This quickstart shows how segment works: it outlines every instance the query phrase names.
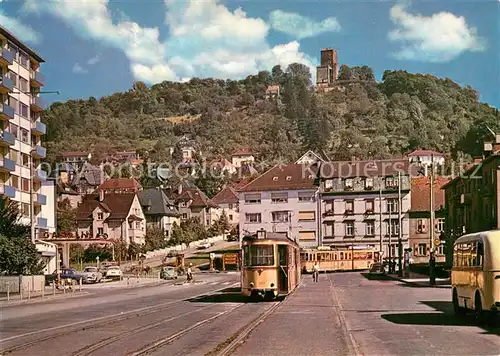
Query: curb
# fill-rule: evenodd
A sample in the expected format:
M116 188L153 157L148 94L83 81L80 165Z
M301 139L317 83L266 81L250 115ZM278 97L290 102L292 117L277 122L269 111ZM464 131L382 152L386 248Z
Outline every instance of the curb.
M83 291L79 292L71 293L73 292L65 293L59 293L55 295L47 295L43 297L39 296L31 299L13 300L8 301L6 300L0 300L0 307L6 307L20 305L29 304L33 304L41 302L49 301L66 298L76 298L86 296L92 294L88 291Z
M425 288L436 288L447 289L451 289L451 285L440 285L436 284L434 285L426 284L422 284L418 282L407 281L400 277L393 276L386 274L385 276L390 279L398 281L414 287Z

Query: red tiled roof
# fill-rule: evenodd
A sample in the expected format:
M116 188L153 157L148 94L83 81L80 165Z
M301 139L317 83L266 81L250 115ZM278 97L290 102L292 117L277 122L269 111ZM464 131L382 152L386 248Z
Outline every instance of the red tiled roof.
M392 176L397 175L399 171L403 174L409 174L416 177L420 168L418 166L410 164L407 158L402 158L400 159L377 160L355 161L337 161L320 163L320 174L322 179L335 178L375 177L378 176Z
M112 213L106 220L115 219L121 219L126 218L130 210L136 194L117 194L111 193L105 195L104 199L101 203L99 200L99 196L94 194L92 195L87 195L77 209L76 216L76 220L84 220L92 218L91 213L99 206L103 211Z
M243 192L250 191L283 190L315 189L317 187L314 184L317 172L317 166L313 166L300 164L288 164L290 165L275 166L238 190Z
M430 177L419 177L417 178L413 178L411 182L411 211L416 212L423 212L430 211ZM434 177L434 211L438 210L442 207L444 207L445 201L445 192L440 188L443 186L450 180L444 177Z
M177 197L176 201L186 201L191 200L191 206L196 207L211 207L215 208L218 206L208 198L200 189L195 188L191 188L184 191L181 195Z
M114 178L106 181L102 184L100 185L98 189L101 190L110 190L129 189L138 190L142 189L142 187L135 179L131 178Z
M444 157L444 154L435 151L429 150L423 150L417 149L419 150L415 150L408 154L409 157L418 156L429 156L433 155L437 157Z
M239 200L238 195L236 191L233 187L228 186L215 195L211 200L216 204L220 205L221 204L233 204L238 203Z
M87 157L89 154L89 152L63 152L62 151L61 156L66 157L78 157L83 156Z
M248 148L242 148L236 151L236 152L231 155L233 156L248 156L252 155L252 154Z

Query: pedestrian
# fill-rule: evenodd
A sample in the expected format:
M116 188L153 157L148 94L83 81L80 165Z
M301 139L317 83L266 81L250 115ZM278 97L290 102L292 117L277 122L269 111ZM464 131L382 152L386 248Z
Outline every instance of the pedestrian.
M187 280L190 281L192 280L192 271L191 266L192 268L192 263L190 263L188 268L187 271Z
M313 267L313 280L316 282L318 282L319 272L319 266L317 262L316 261Z

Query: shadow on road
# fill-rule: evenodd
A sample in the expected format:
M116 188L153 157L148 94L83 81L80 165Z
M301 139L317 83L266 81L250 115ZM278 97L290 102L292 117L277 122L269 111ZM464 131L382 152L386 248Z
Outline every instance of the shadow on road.
M273 300L266 300L258 299L247 297L241 294L241 288L227 288L215 294L206 295L195 298L188 299L187 302L206 303L257 303L279 301L284 298L279 297Z
M385 275L379 274L361 273L361 275L365 278L369 280L388 281L394 281L394 279L392 279L389 277Z
M497 314L497 318L491 317L486 323L479 323L473 314L469 314L461 317L454 314L452 302L444 301L421 301L421 303L429 306L442 313L434 313L430 312L422 313L409 313L387 314L380 315L382 318L390 322L398 324L417 325L431 325L454 326L477 326L485 330L484 334L489 334L500 335L500 319Z

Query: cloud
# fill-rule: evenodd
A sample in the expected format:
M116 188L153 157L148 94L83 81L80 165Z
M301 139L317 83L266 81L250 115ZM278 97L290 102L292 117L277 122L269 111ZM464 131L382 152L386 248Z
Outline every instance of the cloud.
M396 28L388 33L389 39L394 42L401 43L401 50L393 55L397 58L404 60L415 60L431 62L447 62L456 58L467 51L475 52L484 51L486 48L486 41L477 35L477 30L473 27L469 27L464 17L455 15L448 12L440 12L427 17L418 14L413 15L405 11L405 6L397 4L390 9L390 17Z
M280 10L275 10L270 13L269 21L271 26L274 30L288 34L298 39L302 39L316 36L323 33L330 32L336 32L340 31L341 27L339 23L335 17L329 17L319 22L315 21L311 18L305 17L296 13L287 12Z
M28 42L34 44L39 44L42 40L42 36L31 28L31 27L23 24L20 20L16 18L10 17L5 14L0 9L0 24L6 28L16 36L23 41Z
M84 74L88 73L88 70L84 69L79 63L75 63L72 69L73 73L80 74Z
M100 53L96 55L88 60L87 63L89 65L94 65L98 63L99 61L100 63L101 55Z
M285 66L293 62L303 63L311 68L314 76L314 60L302 53L297 42L284 43L273 47L267 41L269 26L263 19L250 17L240 8L232 11L215 0L164 0L166 9L165 22L169 29L169 37L164 41L160 40L160 32L158 27L143 27L119 13L118 20L112 21L107 0L96 0L87 2L68 0L26 0L23 10L33 13L47 13L57 16L70 26L82 37L93 39L122 50L129 59L132 74L136 79L152 84L165 80L176 81L186 81L193 77L240 78L255 73L260 70L270 70L276 63Z

